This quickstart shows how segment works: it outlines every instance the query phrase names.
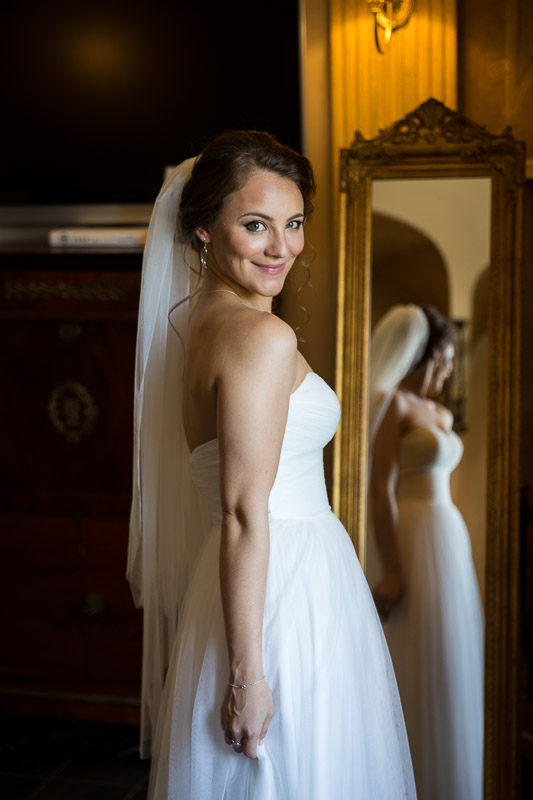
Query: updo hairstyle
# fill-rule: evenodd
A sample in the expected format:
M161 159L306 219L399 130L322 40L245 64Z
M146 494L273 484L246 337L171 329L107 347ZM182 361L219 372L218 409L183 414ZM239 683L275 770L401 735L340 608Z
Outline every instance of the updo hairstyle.
M457 330L453 322L442 315L434 306L428 305L420 305L429 323L429 337L423 354L417 366L424 364L433 357L433 349L444 350L449 344L454 344L457 334Z
M253 172L266 171L291 180L298 186L303 197L305 219L309 218L313 209L312 201L316 187L312 168L308 159L279 142L270 133L258 131L231 130L219 134L207 144L194 164L191 176L183 190L178 216L178 225L181 238L199 253L202 245L195 232L197 228L206 228L215 223L228 196L243 187Z

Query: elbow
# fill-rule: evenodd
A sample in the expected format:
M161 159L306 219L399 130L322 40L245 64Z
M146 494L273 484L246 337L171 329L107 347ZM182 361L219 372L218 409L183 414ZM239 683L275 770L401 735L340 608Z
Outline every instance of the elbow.
M265 503L241 502L237 503L224 505L222 509L222 522L223 528L229 531L240 532L251 530L255 530L262 527L266 524L268 525L268 505Z

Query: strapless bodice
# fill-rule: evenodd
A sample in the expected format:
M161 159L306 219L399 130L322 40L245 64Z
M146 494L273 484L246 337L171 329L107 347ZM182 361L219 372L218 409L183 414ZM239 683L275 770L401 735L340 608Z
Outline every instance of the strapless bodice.
M449 482L450 474L459 463L463 452L463 445L459 436L453 431L447 432L438 427L416 427L407 432L401 439L399 461L399 474L396 494L398 499L410 499L451 501Z
M335 393L317 374L310 372L290 397L288 415L277 474L269 498L269 513L272 518L295 518L316 516L330 509L325 485L323 465L323 448L335 433L340 417L340 407ZM196 448L191 454L190 462L194 482L216 522L221 520L219 478L218 440L214 439Z

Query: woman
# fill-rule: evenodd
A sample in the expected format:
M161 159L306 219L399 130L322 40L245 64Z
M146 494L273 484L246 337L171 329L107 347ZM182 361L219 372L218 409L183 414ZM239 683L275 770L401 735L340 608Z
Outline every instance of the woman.
M241 800L305 800L413 798L414 786L405 730L392 668L375 608L348 536L330 510L324 484L321 449L333 435L340 416L336 397L299 354L294 331L271 313L272 303L304 245L304 224L311 212L315 182L309 162L264 133L231 131L214 138L198 158L180 165L163 188L152 217L145 256L138 347L136 414L136 471L128 572L138 601L144 605L142 756L153 752L149 796L158 800L190 798ZM201 269L204 274L192 304L188 277Z
M371 355L370 438L372 460L370 486L371 526L381 572L374 589L374 598L382 620L395 669L407 727L419 800L482 800L483 704L483 620L468 531L450 496L449 477L462 455L462 442L452 429L453 417L447 408L430 398L439 396L453 368L455 330L452 324L431 307L395 306L380 320L373 334ZM370 545L368 572L371 587L377 578L375 550Z

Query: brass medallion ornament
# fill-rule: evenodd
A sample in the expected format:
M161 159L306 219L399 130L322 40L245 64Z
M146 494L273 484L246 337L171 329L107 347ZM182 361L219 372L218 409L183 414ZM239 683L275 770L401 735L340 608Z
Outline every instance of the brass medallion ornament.
M93 397L86 387L75 381L66 381L53 389L48 406L48 415L54 430L69 443L78 444L92 433L99 412Z

